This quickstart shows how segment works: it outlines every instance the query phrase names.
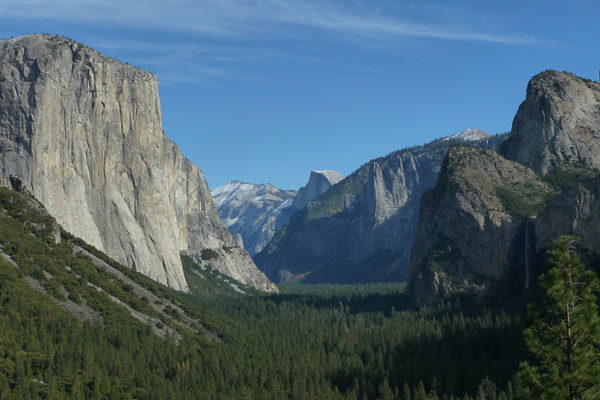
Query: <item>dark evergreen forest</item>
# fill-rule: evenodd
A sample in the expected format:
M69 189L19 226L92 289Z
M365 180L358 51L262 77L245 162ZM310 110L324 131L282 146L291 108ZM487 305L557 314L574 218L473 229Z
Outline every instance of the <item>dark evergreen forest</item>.
M0 399L412 399L518 399L521 391L516 372L527 353L523 338L524 315L516 309L509 311L460 297L431 307L413 307L402 284L372 284L359 286L307 285L282 286L280 295L239 294L217 276L184 259L192 294L173 292L120 265L63 231L59 244L52 236L52 221L31 199L5 189L0 194ZM80 245L113 265L131 279L185 311L186 315L201 321L205 333L196 333L176 322L184 318L171 308L172 320L153 310L148 299L136 297L131 286L120 281L73 249ZM78 319L57 304L60 299L90 306L100 318ZM156 316L154 328L133 317L130 309ZM165 336L156 335L156 326L170 327ZM36 290L31 282L39 282Z

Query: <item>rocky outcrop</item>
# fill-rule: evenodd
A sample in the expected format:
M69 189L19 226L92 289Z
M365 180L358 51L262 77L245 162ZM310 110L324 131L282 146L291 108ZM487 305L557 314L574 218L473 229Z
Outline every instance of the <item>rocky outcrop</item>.
M535 217L544 207L546 199L553 194L553 189L532 170L522 165L505 159L493 151L457 145L449 150L436 186L423 195L418 232L412 254L411 288L415 298L424 301L454 293L467 292L485 292L497 282L507 277L512 268L521 268L520 274L525 275L525 266L513 261L523 259L525 249L530 247L525 231L531 229L529 219Z
M224 247L213 249L208 249L201 252L184 252L184 254L191 256L197 265L204 269L208 269L217 271L238 281L249 287L265 292L276 293L278 290L276 286L261 273L256 274L256 267L248 253L243 248L237 247ZM240 260L246 261L240 264Z
M506 157L527 166L544 175L560 167L566 163L594 169L600 168L600 84L565 72L545 71L532 78L527 87L526 99L520 106L513 123L511 134L505 145L503 152Z
M332 186L344 179L344 175L332 170L320 170L316 171L311 171L308 183L304 187L300 188L294 198L291 206L292 212L293 212L303 209L308 203L327 191Z
M211 192L218 211L226 227L234 234L240 235L245 248L251 256L262 250L271 239L275 231L290 217L292 201L297 191L290 190L282 190L271 184L252 184L239 181L234 181L216 188Z
M234 245L233 238L222 224L214 207L209 189L201 173L163 133L157 79L152 74L108 58L69 39L47 35L29 35L0 42L0 171L6 175L18 176L29 191L41 202L63 227L124 264L178 290L187 290L180 259L180 251L191 252ZM252 269L251 261L232 253L232 262Z
M416 236L420 199L423 192L435 184L444 157L449 146L458 140L440 139L429 144L395 152L366 164L311 202L302 210L291 217L290 221L277 232L269 245L254 258L258 266L273 280L302 280L306 282L357 282L406 279L408 275L411 250ZM493 147L501 140L497 136L473 142L476 145Z

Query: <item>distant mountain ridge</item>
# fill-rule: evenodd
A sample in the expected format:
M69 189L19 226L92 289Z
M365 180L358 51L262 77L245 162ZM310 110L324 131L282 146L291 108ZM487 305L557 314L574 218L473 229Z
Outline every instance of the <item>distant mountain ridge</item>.
M273 281L300 280L307 282L359 282L385 280L404 280L408 278L411 249L416 235L421 194L435 184L444 156L451 145L459 142L487 148L498 148L503 137L490 135L485 132L471 129L450 137L438 139L428 144L397 151L367 163L310 203L306 207L291 217L290 221L277 232L270 243L253 258L258 265Z
M304 207L307 203L326 191L333 185L343 179L343 175L331 170L311 171L308 183L298 190L282 190L271 184L253 184L240 181L233 181L213 189L211 193L218 211L225 225L232 234L240 237L246 250L252 256L261 251L271 239L276 230L285 224L291 215Z

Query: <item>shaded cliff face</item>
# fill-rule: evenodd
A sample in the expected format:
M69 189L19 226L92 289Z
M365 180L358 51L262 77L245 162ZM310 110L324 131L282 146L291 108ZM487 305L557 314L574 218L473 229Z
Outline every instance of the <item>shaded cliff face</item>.
M304 209L292 216L289 222L277 232L269 245L254 258L257 264L272 280L303 280L307 282L356 282L407 279L410 255L416 233L421 194L435 184L441 164L448 147L455 140L439 140L427 145L399 151L369 162L308 204ZM495 137L473 142L480 145L493 146L500 140Z
M553 247L553 243L560 235L569 234L575 235L581 238L579 244L584 261L593 265L600 266L600 176L576 184L551 200L546 208L535 221L535 227L537 239L537 252L543 254L549 249Z
M532 78L528 85L526 99L520 106L514 121L511 134L502 151L507 158L528 166L537 172L544 175L560 167L565 163L574 164L588 168L600 168L600 84L564 72L546 71Z
M525 248L531 247L526 231L533 230L528 220L536 216L544 207L548 198L554 194L553 189L532 170L522 165L505 159L494 151L458 146L449 150L436 186L423 195L419 227L412 255L411 288L415 297L419 300L424 301L458 292L483 292L512 272L511 268L526 267L519 265L525 255ZM526 275L523 270L519 274Z
M209 190L200 170L187 160L162 131L158 84L154 75L111 59L68 39L49 35L30 35L0 42L0 169L3 174L20 176L24 184L41 202L63 227L126 265L176 289L187 290L179 252L234 245L232 237L222 224L213 205Z

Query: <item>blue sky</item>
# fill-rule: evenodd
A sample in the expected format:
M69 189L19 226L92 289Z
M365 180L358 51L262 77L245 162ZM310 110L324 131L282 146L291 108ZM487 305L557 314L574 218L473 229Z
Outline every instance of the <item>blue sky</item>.
M212 188L235 179L256 183L270 182L288 190L302 186L313 169L333 169L347 175L369 160L401 148L422 143L472 127L495 133L508 131L531 76L546 69L564 70L597 80L600 66L600 3L596 0L560 1L493 1L311 0L53 0L0 0L0 38L43 32L65 35L105 54L156 73L159 79L164 129L190 159L200 167Z

